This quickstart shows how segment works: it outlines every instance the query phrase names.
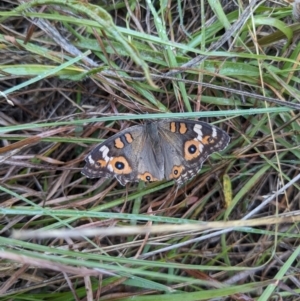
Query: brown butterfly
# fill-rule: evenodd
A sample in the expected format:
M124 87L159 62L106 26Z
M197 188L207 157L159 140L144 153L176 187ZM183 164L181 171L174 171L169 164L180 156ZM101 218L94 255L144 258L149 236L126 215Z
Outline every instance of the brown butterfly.
M85 158L86 164L82 171L84 175L90 178L104 177L111 178L115 177L123 186L128 182L138 182L140 179L146 182L159 181L165 179L169 180L173 179L179 185L196 175L205 160L213 153L225 149L230 141L228 134L219 128L205 122L181 119L167 119L130 127L116 134L94 148L90 154Z

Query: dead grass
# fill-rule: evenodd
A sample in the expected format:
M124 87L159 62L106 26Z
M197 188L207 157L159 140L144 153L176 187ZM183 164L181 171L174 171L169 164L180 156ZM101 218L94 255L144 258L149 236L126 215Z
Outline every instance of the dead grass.
M1 267L0 300L134 300L246 300L299 299L299 238L298 219L300 190L299 177L300 164L299 81L300 25L292 19L292 6L284 3L260 2L256 4L212 1L169 1L164 8L157 2L112 2L108 4L55 0L40 0L31 2L2 1L0 5L1 98L0 103L1 140L0 157ZM197 118L215 123L231 135L230 145L220 154L211 156L198 175L179 189L171 182L143 183L121 186L114 180L85 178L80 172L84 158L96 143L129 126L150 118L174 117ZM11 237L12 230L41 230L43 235L21 240Z

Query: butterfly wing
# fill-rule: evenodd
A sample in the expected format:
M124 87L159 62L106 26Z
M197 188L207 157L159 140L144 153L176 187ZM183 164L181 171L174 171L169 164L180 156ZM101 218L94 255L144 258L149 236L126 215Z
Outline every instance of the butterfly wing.
M196 175L201 168L204 161L213 153L225 149L230 140L228 134L219 128L205 122L189 120L167 120L159 122L159 135L161 136L162 146L162 151L164 158L165 179L174 179L177 184L181 184Z
M86 164L82 171L84 175L90 178L95 178L102 177L111 178L115 177L123 186L128 182L136 182L140 180L148 181L163 180L163 164L156 164L156 155L160 151L154 148L158 145L153 145L152 136L149 134L145 125L137 125L124 130L106 140L102 143L96 146L89 155L85 158ZM163 158L161 154L159 158Z

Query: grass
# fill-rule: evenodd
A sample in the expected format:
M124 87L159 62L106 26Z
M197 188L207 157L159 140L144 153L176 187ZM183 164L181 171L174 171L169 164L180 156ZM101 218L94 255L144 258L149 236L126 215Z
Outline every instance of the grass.
M184 1L155 2L151 1L100 2L35 0L27 2L2 1L0 5L1 96L0 109L0 163L0 212L2 217L0 243L0 300L210 300L274 300L279 297L285 300L297 300L300 291L298 278L299 242L299 164L300 160L299 87L299 24L291 15L297 16L297 5L271 2L246 3L209 1L196 2ZM196 176L180 188L172 182L132 183L123 188L113 179L87 179L80 173L85 157L94 146L120 130L147 119L174 118L200 118L225 130L231 137L231 142L225 150L210 157Z

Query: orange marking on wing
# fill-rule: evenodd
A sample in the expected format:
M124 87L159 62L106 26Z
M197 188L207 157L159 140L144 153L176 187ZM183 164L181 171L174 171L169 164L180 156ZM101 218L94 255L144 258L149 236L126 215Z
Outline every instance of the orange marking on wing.
M138 175L138 179L142 180L143 181L147 182L160 181L157 178L153 177L151 173L147 172L146 172L142 174L140 174Z
M187 131L187 127L185 123L180 123L180 127L179 130L180 134L185 134Z
M197 158L200 156L200 141L197 141L193 139L186 142L184 146L184 158L189 161L190 160ZM191 151L191 149L194 145L195 151L193 152Z
M175 122L171 122L170 125L170 131L174 133L176 132L176 123Z
M106 167L107 163L105 160L99 160L95 161L97 162L96 166L100 168L102 168Z
M214 139L210 136L204 136L201 141L202 144L206 145L212 143L214 143Z
M116 138L118 139L115 139L114 144L115 142L115 147L119 149L120 149L124 148L124 144L120 138Z
M169 179L175 179L179 178L184 170L184 166L182 165L177 166L175 165L172 170L172 171L169 176Z
M133 138L131 134L127 133L126 132L125 137L126 140L129 144L133 142Z
M109 168L111 168L115 174L129 174L132 172L132 168L130 166L128 162L124 157L120 156L119 157L115 157L110 160L109 164Z

